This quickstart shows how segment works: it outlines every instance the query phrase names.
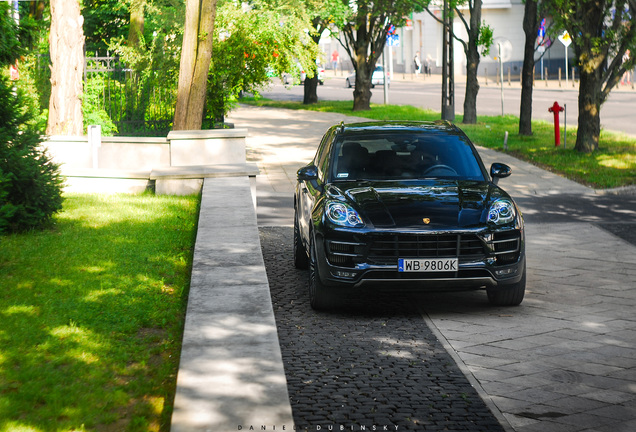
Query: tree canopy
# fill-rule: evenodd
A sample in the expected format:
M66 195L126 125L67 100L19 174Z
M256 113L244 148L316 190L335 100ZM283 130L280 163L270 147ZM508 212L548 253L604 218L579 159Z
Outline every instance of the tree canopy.
M399 28L404 24L408 15L414 11L421 11L427 0L382 0L375 2L370 2L363 0L325 0L323 12L334 25L338 39L351 59L356 75L353 110L370 110L371 80L372 74L384 50L388 30L392 24Z
M567 30L571 36L580 73L578 133L575 148L581 152L591 152L597 149L600 135L600 109L611 91L619 82L622 76L636 64L636 18L636 0L599 1L595 0L550 0L549 6L558 31Z
M281 76L285 73L299 75L299 67L309 71L318 53L318 48L306 31L309 27L306 16L296 13L283 14L284 10L259 2L246 9L230 1L225 1L219 6L215 31L215 44L210 71L208 91L208 110L214 113L215 119L224 116L242 91L257 94L264 86L268 85L272 76Z

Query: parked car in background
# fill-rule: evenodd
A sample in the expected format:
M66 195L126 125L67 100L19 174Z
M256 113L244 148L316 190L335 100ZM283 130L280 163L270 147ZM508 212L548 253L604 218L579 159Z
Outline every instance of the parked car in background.
M385 76L384 70L382 66L376 66L373 72L371 82L371 87L373 88L377 85L383 86L385 77L386 77L387 81L387 85L390 85L390 78L387 72ZM356 73L355 71L346 77L346 87L351 88L355 86Z
M511 174L511 169L503 163L493 163L488 173L472 142L457 126L444 121L430 122L375 122L335 125L323 137L313 161L298 171L294 203L294 263L297 268L309 268L309 302L315 310L335 307L348 292L360 292L373 287L398 293L403 288L411 290L464 290L485 289L490 303L501 306L519 305L523 300L526 283L525 239L523 218L513 199L496 183Z

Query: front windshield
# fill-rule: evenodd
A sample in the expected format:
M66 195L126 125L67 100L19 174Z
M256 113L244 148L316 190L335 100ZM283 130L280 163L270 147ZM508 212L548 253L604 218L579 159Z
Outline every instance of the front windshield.
M335 144L331 175L334 181L368 180L399 180L435 178L484 181L484 177L477 159L465 137L444 133L390 133L382 134L377 132L343 137Z

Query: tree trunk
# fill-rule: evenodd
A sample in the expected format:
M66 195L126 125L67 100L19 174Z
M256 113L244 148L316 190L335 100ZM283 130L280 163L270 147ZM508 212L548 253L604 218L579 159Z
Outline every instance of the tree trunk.
M602 86L601 68L588 69L583 66L580 71L580 83L578 109L579 109L577 138L575 148L578 152L590 153L598 149L600 133L600 110L602 98L601 92Z
M478 82L477 73L479 62L479 57L480 55L476 48L476 43L475 45L475 50L470 49L466 54L467 56L467 71L465 95L464 106L464 114L462 123L467 124L476 124L477 120L476 101L480 86Z
M470 10L470 27L468 30L468 42L465 46L465 52L467 60L466 73L466 86L464 104L464 114L462 123L467 124L475 124L477 121L477 96L480 88L477 76L480 57L478 46L481 23L481 0L476 0Z
M130 70L126 70L126 86L130 88L129 97L126 98L126 119L133 121L144 121L145 117L146 97L145 84L143 79L139 80L139 75L138 66ZM145 7L145 0L138 0L130 4L129 29L127 43L128 47L140 50L143 36L145 21L144 11Z
M370 110L370 101L372 94L370 87L371 85L371 75L373 71L369 72L366 63L358 64L355 80L355 88L353 94L354 100L353 111L359 111Z
M183 43L182 48L177 96L177 101L173 126L173 130L197 130L201 129L204 111L208 76L211 58L213 42L213 31L216 12L216 0L187 0Z
M371 88L371 82L372 74L375 68L375 58L374 56L367 58L367 50L368 44L360 44L356 46L354 67L356 65L355 88L353 94L354 101L353 106L353 111L359 111L370 110L370 100L372 95ZM370 61L374 64L369 64Z
M81 97L83 86L84 62L84 46L83 21L78 0L51 0L50 4L51 12L51 24L49 41L51 64L51 94L49 102L49 115L46 133L50 135L83 135L84 130Z
M532 108L533 86L535 41L537 37L538 27L539 20L537 16L538 10L537 0L526 0L523 23L523 27L525 35L524 52L524 58L522 70L521 84L522 86L520 107L519 134L528 136L532 135Z
M312 78L306 77L304 83L304 95L303 104L314 104L318 102L317 92L318 82L317 70Z
M145 21L144 16L145 0L137 0L132 2L130 8L130 18L128 38L127 37L128 46L137 48L140 44L141 38L143 36Z
M313 62L314 69L314 77L310 79L306 77L304 85L304 95L303 104L314 104L318 102L317 89L318 85L317 66L317 60ZM319 16L317 16L312 19L312 25L316 31L310 35L316 45L318 46L321 38L322 30L329 25L329 21Z

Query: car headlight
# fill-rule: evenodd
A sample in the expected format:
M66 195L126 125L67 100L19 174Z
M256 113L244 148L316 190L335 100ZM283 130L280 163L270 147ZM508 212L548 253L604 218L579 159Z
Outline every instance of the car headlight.
M490 207L487 220L489 222L498 225L506 224L512 222L515 218L516 214L514 206L510 201L501 199L493 202Z
M329 221L337 225L347 227L359 227L364 225L364 224L358 213L352 207L345 203L336 201L329 201L326 205L326 215Z

